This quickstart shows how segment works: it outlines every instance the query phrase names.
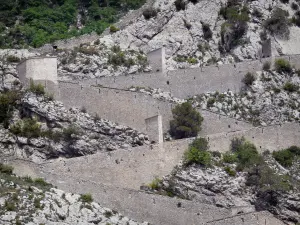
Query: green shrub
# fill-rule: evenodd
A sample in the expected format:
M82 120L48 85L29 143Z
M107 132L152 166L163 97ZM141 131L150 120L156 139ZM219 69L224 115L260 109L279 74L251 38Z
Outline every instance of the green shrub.
M88 193L89 194L82 194L80 198L80 202L81 201L85 203L91 203L93 200L92 195Z
M190 165L194 163L199 164L203 166L209 166L211 163L211 157L210 153L206 151L200 150L194 147L190 147L184 154L184 164L186 165Z
M9 211L16 211L16 206L14 202L9 201L5 200L5 204L4 205L6 210Z
M216 100L214 97L212 97L208 99L207 102L207 107L209 108L213 106Z
M269 71L271 67L271 63L267 61L263 64L263 70L265 71Z
M238 159L236 154L228 152L227 151L224 155L223 153L223 160L225 163L229 163L231 164L239 161L238 160Z
M114 33L120 30L120 29L113 25L111 25L110 28L110 32L113 33Z
M106 218L110 218L113 214L111 211L105 211L104 214Z
M276 35L284 37L288 37L289 35L289 22L288 17L289 13L286 11L280 8L276 8L272 13L270 18L265 21L264 24L265 29L269 30L271 33Z
M289 177L283 175L279 175L265 163L263 162L259 164L254 166L249 169L247 179L245 184L249 186L252 185L256 186L259 192L268 191L287 191L291 190L290 180Z
M300 156L300 148L296 146L291 146L291 147L286 149L274 152L273 151L273 156L277 162L278 161L282 166L286 167L288 167L292 166L294 160L296 156Z
M42 178L35 178L33 181L35 185L36 185L40 187L44 187L42 188L46 187L50 187L52 185L48 183Z
M0 163L0 173L11 174L13 173L13 169L14 169L12 166Z
M244 169L260 163L263 161L262 157L258 152L254 144L250 143L251 142L246 141L244 137L240 138L235 138L231 140L231 150L236 156L238 164L237 169L238 170L244 170Z
M199 61L195 58L188 58L187 61L188 63L193 64L197 64L198 62Z
M65 141L69 141L73 140L74 136L74 135L78 135L82 132L80 132L80 128L74 125L70 125L69 127L63 129L63 139L64 137Z
M30 85L28 89L28 91L29 91L36 94L37 95L44 95L45 93L45 89L43 85L39 83L37 84L36 85L32 79L30 81Z
M154 8L147 8L143 11L143 15L146 20L147 20L149 19L157 16L157 10Z
M297 11L292 18L291 22L292 20L292 24L293 22L296 26L300 27L300 11Z
M294 92L298 90L299 88L299 86L290 82L288 82L284 84L283 89L286 91L290 92Z
M226 173L230 176L236 176L236 171L232 169L229 167L225 167L224 169Z
M292 72L292 68L290 64L287 60L283 59L277 59L275 62L275 68L278 73L290 73Z
M15 107L16 107L21 95L20 94L20 93L13 91L7 91L9 92L1 93L0 94L0 123L4 123L3 124L6 129L9 125L9 121L12 116L13 111Z
M195 137L201 129L201 124L203 120L203 118L199 112L195 109L193 107L190 102L186 102L176 106L172 111L173 117L174 119L170 121L170 131L171 135L177 139L189 137Z
M207 151L209 148L208 142L206 138L202 138L200 137L201 138L197 138L188 146L195 148L200 151Z
M160 186L161 181L162 180L157 177L148 185L150 189L151 188L153 190L158 190Z
M8 57L7 55L7 60L6 58L7 62L16 63L20 62L22 60L16 56L10 55Z
M39 198L35 198L34 201L34 205L36 209L42 209L42 206L40 202L42 200Z
M256 79L256 78L253 73L248 72L244 77L242 81L243 81L243 83L247 86L251 86L254 82Z
M26 118L22 120L20 120L14 124L10 127L10 131L14 134L18 136L20 136L30 138L37 138L41 136L42 134L41 130L41 126L37 121L36 119Z

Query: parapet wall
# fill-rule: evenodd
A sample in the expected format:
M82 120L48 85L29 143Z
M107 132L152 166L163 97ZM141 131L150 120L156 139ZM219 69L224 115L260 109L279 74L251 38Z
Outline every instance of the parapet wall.
M232 64L227 64L216 66L209 66L200 68L186 69L181 69L173 71L168 71L165 73L153 71L153 73L149 73L114 77L104 77L102 78L83 81L86 85L93 85L97 84L112 88L127 89L132 86L159 88L165 91L171 92L175 97L182 98L188 98L198 94L215 91L223 92L229 90L238 93L243 85L242 80L247 72L253 72L262 70L263 63L267 61L274 63L275 59L282 58L287 60L298 69L300 68L300 55L292 55L290 56L284 56L273 58L265 58L261 60L248 61Z

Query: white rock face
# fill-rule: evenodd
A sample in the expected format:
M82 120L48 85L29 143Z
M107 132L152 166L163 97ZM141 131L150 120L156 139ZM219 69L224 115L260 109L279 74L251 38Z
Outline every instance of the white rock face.
M15 184L4 179L0 179L0 188L11 188L12 192L1 191L0 203L1 207L0 224L5 225L15 224L17 222L28 225L44 224L55 225L91 225L98 224L105 225L109 224L114 225L147 225L147 222L139 223L122 215L115 211L101 206L97 203L92 201L85 202L80 195L76 194L67 193L55 188L50 189L43 187L43 189L30 186L30 190L25 184Z
M50 158L62 156L68 157L81 156L88 154L92 154L98 151L111 151L120 148L124 149L149 143L148 136L126 126L121 126L113 122L92 116L76 108L66 109L61 102L47 100L42 96L37 96L33 94L26 94L22 101L23 112L26 112L29 117L38 117L41 122L39 122L42 131L51 131L52 134L57 134L56 137L48 136L44 136L33 138L28 138L14 135L8 130L1 127L0 132L0 151L6 155L13 155L39 162L43 161ZM11 126L16 122L20 121L19 114L15 112L15 117ZM64 134L68 130L73 130L71 136L67 138Z

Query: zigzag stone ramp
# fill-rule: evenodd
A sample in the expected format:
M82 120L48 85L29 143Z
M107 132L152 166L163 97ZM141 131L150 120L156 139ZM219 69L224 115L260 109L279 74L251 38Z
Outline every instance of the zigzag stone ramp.
M249 225L283 225L283 223L275 218L268 212L257 212L235 215L240 209L231 209L219 208L212 205L202 204L186 200L157 195L125 188L103 185L96 178L87 180L73 175L69 176L53 169L47 172L40 170L39 166L35 164L26 162L15 161L16 172L21 175L29 174L33 176L46 176L49 181L63 190L78 193L92 193L94 200L102 205L116 210L139 221L148 221L152 224L161 225L180 225L185 224L210 225L238 225L242 224Z

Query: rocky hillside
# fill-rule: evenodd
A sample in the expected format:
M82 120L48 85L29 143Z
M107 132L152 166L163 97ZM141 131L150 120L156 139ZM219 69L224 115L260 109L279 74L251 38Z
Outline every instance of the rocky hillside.
M138 223L124 216L113 210L101 206L93 200L92 194L84 193L82 195L67 193L53 187L40 178L33 179L30 177L18 177L12 174L12 167L0 163L0 191L1 195L0 200L0 223L4 225L16 224L19 225L24 224L28 225L41 224L53 224L73 225L78 224L118 225L136 225L141 224L145 225L149 223Z
M147 51L155 49L164 46L166 47L167 62L170 69L219 63L230 62L259 58L261 45L266 39L271 38L274 45L272 50L274 54L289 53L287 54L299 53L299 42L298 38L300 30L298 26L299 10L298 2L290 1L273 1L269 0L257 1L244 1L240 0L218 1L179 0L173 1L156 0L153 4L143 15L134 20L124 29L118 32L105 36L99 40L108 44L118 44L125 49L132 48Z
M194 141L186 152L184 158L183 163L174 169L172 173L161 180L156 178L148 187L154 192L172 197L176 196L182 198L198 202L202 202L220 207L230 208L238 213L245 213L257 210L268 210L281 219L293 224L300 221L299 206L300 197L299 192L300 185L299 168L299 164L300 148L294 147L271 154L266 152L262 155L258 154L254 145L242 139L233 139L231 149L225 154L206 152L207 143L205 139L199 138ZM196 154L195 148L201 152ZM286 157L288 154L291 154L290 158Z
M93 154L99 151L111 151L119 148L126 149L132 146L136 146L150 143L146 134L144 134L125 126L121 126L110 121L104 120L97 115L89 115L84 108L80 109L72 108L68 110L64 108L62 103L54 101L51 96L47 96L47 93L43 94L43 87L32 85L30 90L36 93L23 93L15 90L0 94L0 103L1 107L0 114L1 123L0 136L0 148L2 157L19 157L37 162L61 156L68 157L74 157L89 154ZM6 100L7 98L11 99L7 104Z

